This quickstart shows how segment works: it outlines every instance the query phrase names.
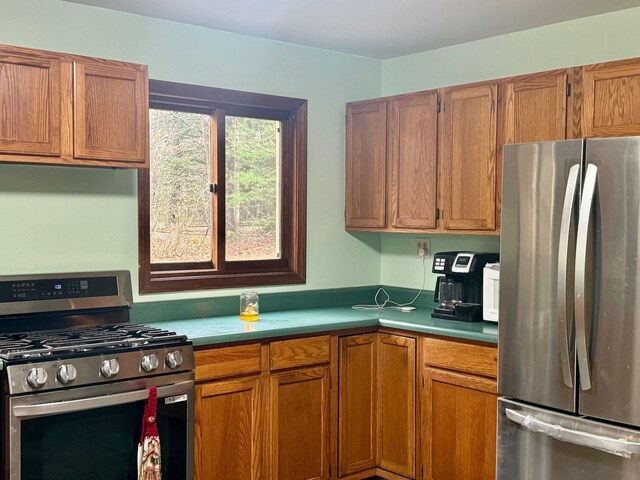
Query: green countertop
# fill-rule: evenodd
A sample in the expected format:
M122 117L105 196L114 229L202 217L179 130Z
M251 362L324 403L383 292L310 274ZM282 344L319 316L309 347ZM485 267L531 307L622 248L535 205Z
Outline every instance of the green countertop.
M432 308L420 307L412 312L404 312L389 310L355 310L349 307L324 308L301 309L262 313L258 322L243 322L235 315L179 320L171 320L156 322L140 322L147 325L170 330L186 335L192 340L194 345L199 346L284 336L315 333L374 326L379 326L450 337L480 341L497 344L498 334L498 324L487 322L476 322L472 323L435 319L431 317Z

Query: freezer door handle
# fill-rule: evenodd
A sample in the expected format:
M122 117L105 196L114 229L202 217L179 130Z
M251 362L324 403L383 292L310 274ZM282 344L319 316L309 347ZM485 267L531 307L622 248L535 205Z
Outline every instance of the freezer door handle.
M629 458L633 455L640 454L640 443L566 428L559 425L552 424L539 419L531 415L524 414L508 408L504 411L508 419L526 429L533 432L542 434L560 441L598 450L625 458Z
M580 165L573 165L570 169L564 198L561 221L559 241L557 292L558 334L558 340L561 356L561 366L564 384L573 389L572 367L570 356L570 334L572 327L573 309L572 294L568 299L568 288L573 285L573 277L567 278L574 273L570 267L569 263L571 259L572 248L575 244L575 219L574 210L580 170Z
M587 286L587 264L589 231L593 204L595 193L598 168L593 164L588 164L586 171L581 203L580 205L576 247L575 286L575 314L576 336L576 346L581 387L584 391L592 389L587 334L587 313L586 308Z

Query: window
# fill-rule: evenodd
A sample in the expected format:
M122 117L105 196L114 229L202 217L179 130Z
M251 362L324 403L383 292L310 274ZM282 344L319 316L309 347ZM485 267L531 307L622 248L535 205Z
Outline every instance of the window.
M304 283L306 262L306 101L302 100L150 80L150 169L139 171L139 252L141 293L280 284Z

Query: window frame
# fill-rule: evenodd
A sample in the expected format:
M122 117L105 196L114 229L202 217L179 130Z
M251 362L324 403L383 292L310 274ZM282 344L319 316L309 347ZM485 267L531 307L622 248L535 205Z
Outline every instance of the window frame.
M175 262L151 263L150 222L150 169L138 169L138 204L139 290L141 294L270 285L301 284L306 282L306 237L307 203L306 192L307 170L307 100L155 80L149 80L149 108L175 110L212 115L211 129L212 155L212 183L217 185L216 193L212 193L213 233L212 237L213 253L211 262ZM281 173L280 188L281 210L281 258L268 260L225 261L225 114L281 121Z

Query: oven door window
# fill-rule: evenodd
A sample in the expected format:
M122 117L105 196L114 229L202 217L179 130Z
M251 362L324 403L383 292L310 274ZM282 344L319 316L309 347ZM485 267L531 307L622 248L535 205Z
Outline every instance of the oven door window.
M25 420L21 421L21 480L137 480L137 448L140 438L144 401L128 404ZM187 434L187 403L183 402L166 405L161 397L158 401L157 420L161 442L161 457L163 478L174 480L186 480Z

